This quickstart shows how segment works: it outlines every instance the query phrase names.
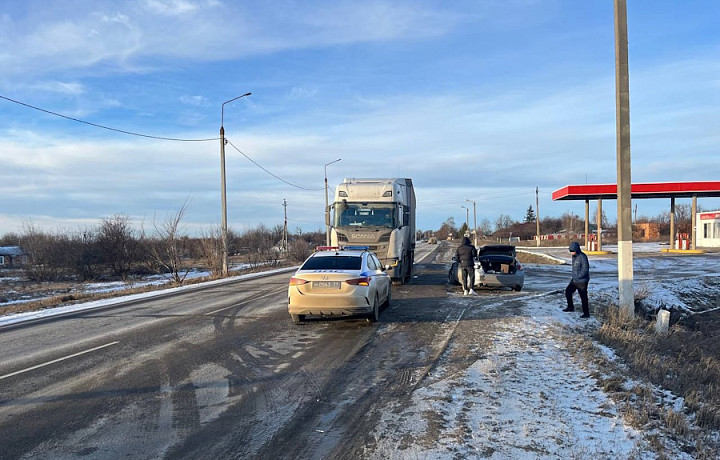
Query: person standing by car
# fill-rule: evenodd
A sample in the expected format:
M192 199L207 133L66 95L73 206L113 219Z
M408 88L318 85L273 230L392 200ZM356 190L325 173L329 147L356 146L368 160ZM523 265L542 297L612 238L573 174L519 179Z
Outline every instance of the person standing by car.
M455 256L462 274L462 284L465 296L469 294L474 295L475 293L473 288L475 279L474 268L475 259L477 256L477 250L471 243L469 237L464 237L460 246L457 248Z
M567 307L562 311L567 312L574 312L573 293L577 290L582 303L583 314L581 318L590 318L589 309L588 296L587 291L590 278L589 269L589 262L586 254L581 251L580 246L578 242L571 242L569 246L569 250L572 255L572 278L565 291L567 302Z

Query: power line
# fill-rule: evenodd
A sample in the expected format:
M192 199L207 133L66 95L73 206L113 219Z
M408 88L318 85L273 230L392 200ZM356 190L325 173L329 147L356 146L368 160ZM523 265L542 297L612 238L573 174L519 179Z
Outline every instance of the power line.
M197 142L216 141L220 138L191 139L175 138L156 136L133 132L110 127L79 119L41 108L16 100L0 95L0 99L1 99L29 108L48 114L87 125L107 130L134 136L152 139L185 142Z
M51 115L95 127L124 134L146 138L162 140L185 142L199 142L216 141L220 138L188 139L164 137L133 132L119 129L75 118L25 103L2 95L0 95L0 99ZM312 189L303 187L293 184L274 174L255 161L226 139L226 142L232 146L237 151L258 167L270 175L292 187L308 191L320 191L325 189Z
M238 152L255 165L264 171L268 174L286 184L299 189L307 191L321 191L325 188L314 189L302 187L291 183L273 173L258 163L238 148L230 141L225 137L226 142L234 148Z

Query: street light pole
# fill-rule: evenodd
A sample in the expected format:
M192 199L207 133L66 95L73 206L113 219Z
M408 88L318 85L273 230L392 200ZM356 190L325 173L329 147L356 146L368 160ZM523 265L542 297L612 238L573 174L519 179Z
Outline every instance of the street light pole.
M326 246L330 246L330 211L328 199L328 189L327 170L327 166L334 163L341 161L341 157L324 165L324 173L325 195L325 211L326 233Z
M225 157L225 146L224 119L224 108L225 104L234 101L243 97L250 96L251 92L249 92L229 100L222 103L221 108L220 146L221 166L221 190L222 212L222 275L227 276L229 271L228 266L227 224L226 184Z
M466 226L468 229L469 231L469 208L463 205L461 205L461 208L464 208L466 211Z
M476 247L478 243L477 238L477 229L476 208L476 202L468 199L465 200L473 204L474 227L473 230L474 240L474 244Z

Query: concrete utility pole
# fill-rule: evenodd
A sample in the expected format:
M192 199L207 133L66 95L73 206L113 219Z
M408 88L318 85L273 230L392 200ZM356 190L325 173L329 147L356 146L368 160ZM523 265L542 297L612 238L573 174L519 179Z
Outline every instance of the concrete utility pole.
M627 10L626 0L614 0L616 75L616 127L617 147L616 154L617 168L618 220L618 271L619 293L619 307L624 316L630 318L634 316L633 260L632 237L631 178L630 121L629 88Z
M597 250L602 252L602 218L603 214L602 209L602 198L598 199L597 212L597 226L596 224L597 230Z
M469 208L463 205L461 205L462 208L466 210L466 226L468 229L469 231Z
M589 199L585 199L585 216L584 233L586 251L590 249L589 228Z
M286 199L283 199L284 213L284 226L283 230L282 249L285 252L289 251L288 250L288 241L287 218L287 204Z
M473 204L474 227L473 230L474 240L473 244L477 247L478 243L477 232L477 228L476 207L476 202L468 199L465 200Z
M671 197L670 212L670 238L669 236L670 249L675 249L675 197Z
M540 227L539 206L539 189L540 188L536 187L536 241L537 239L536 244L538 248L540 245Z
M222 103L221 108L220 146L221 164L221 190L222 212L222 272L223 276L227 276L229 271L228 264L227 226L226 183L225 160L225 136L223 124L224 124L224 105L235 100L251 95L251 93L249 92L229 100Z
M327 170L327 166L334 163L341 161L341 159L339 158L324 165L324 170L325 198L325 211L326 233L326 246L330 246L330 210L328 198L328 189Z
M691 249L696 251L696 233L697 233L696 229L697 221L696 223L697 203L697 195L693 193L692 198L691 221Z

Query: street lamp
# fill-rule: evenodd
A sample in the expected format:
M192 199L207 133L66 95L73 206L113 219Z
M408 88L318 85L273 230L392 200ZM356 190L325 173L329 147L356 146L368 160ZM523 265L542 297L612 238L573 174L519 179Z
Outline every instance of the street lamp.
M477 238L477 229L476 208L476 202L472 200L466 199L466 202L472 203L473 205L474 226L473 230L474 240L474 244L476 247L478 243Z
M224 125L224 108L225 104L234 101L243 97L250 96L251 92L249 92L229 100L222 103L221 108L220 146L221 164L221 189L222 211L222 272L223 276L228 276L228 256L227 233L227 216L226 193L225 151L225 139L223 123Z
M324 165L324 173L325 195L325 211L326 233L326 246L330 246L330 211L328 199L328 189L327 170L327 166L334 163L341 161L341 157Z
M466 226L469 230L469 208L463 205L461 205L461 208L464 208L466 211Z

